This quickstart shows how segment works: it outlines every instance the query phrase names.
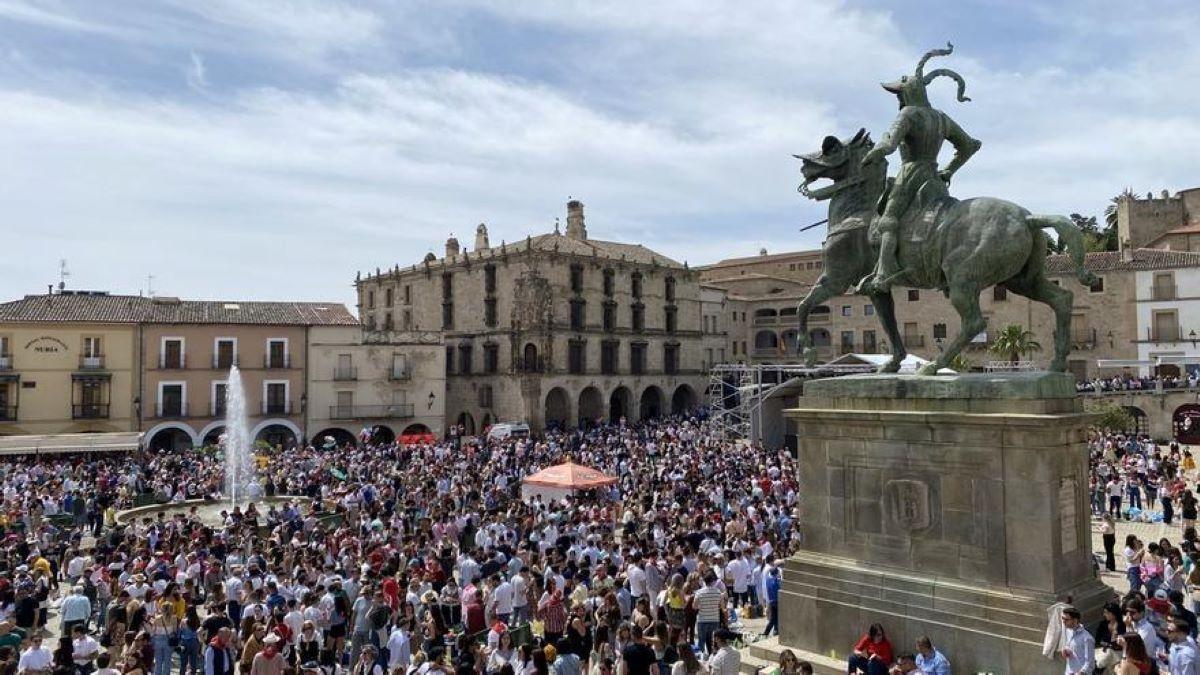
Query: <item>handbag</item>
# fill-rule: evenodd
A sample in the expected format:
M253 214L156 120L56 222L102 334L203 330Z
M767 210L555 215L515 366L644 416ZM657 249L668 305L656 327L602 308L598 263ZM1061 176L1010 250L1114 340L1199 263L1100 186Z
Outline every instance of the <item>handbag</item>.
M1102 671L1115 666L1122 661L1121 651L1107 647L1102 647L1095 650L1096 671Z

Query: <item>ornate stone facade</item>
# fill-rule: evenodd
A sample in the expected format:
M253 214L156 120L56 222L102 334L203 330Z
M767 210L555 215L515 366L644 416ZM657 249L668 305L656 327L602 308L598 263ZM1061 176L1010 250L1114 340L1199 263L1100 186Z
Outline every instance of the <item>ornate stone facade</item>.
M462 424L468 433L477 433L492 422L521 420L538 429L549 423L573 426L583 419L626 417L629 421L689 408L699 403L705 382L703 312L698 272L640 245L589 239L581 202L568 202L566 234L556 231L512 243L490 244L485 224L476 228L475 250L466 250L451 236L441 259L431 253L416 265L376 271L356 280L361 320L367 329L441 331L445 342L446 422Z

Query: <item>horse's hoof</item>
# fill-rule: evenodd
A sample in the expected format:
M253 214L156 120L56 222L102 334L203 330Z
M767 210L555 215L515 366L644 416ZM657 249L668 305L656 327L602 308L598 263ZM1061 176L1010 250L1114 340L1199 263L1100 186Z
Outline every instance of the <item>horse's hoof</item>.
M878 372L883 373L895 373L899 371L901 366L899 362L894 361L890 361L879 368Z
M940 368L936 362L931 362L918 369L917 374L923 376L935 376Z
M805 365L810 368L816 366L818 358L817 350L811 347L804 350L803 354L804 356Z
M1049 370L1052 372L1066 372L1067 366L1065 360L1060 361L1056 359L1051 362Z

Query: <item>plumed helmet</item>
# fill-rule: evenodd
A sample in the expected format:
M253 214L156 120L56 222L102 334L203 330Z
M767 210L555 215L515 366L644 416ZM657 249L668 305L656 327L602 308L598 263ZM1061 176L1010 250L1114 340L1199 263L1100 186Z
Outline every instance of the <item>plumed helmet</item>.
M884 89L895 94L899 97L902 106L930 106L926 91L927 85L938 76L948 77L956 81L958 86L957 95L958 101L963 102L971 100L965 94L965 81L958 73L949 69L936 69L927 74L923 72L925 64L932 58L936 56L945 56L953 53L953 45L948 42L946 49L934 49L927 52L920 60L912 76L903 76L898 80L880 84Z

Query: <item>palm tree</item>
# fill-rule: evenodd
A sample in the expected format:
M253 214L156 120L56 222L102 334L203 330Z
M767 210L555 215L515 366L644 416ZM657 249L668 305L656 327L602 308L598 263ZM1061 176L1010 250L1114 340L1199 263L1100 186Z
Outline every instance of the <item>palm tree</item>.
M991 352L999 356L1006 357L1010 363L1015 364L1020 361L1021 356L1041 351L1042 347L1034 338L1034 334L1018 324L1010 324L1000 331L989 348Z
M1104 215L1107 228L1113 230L1117 227L1118 214L1118 204L1125 199L1131 199L1135 197L1134 193L1130 187L1126 187L1121 193L1111 199L1109 205L1105 207Z

